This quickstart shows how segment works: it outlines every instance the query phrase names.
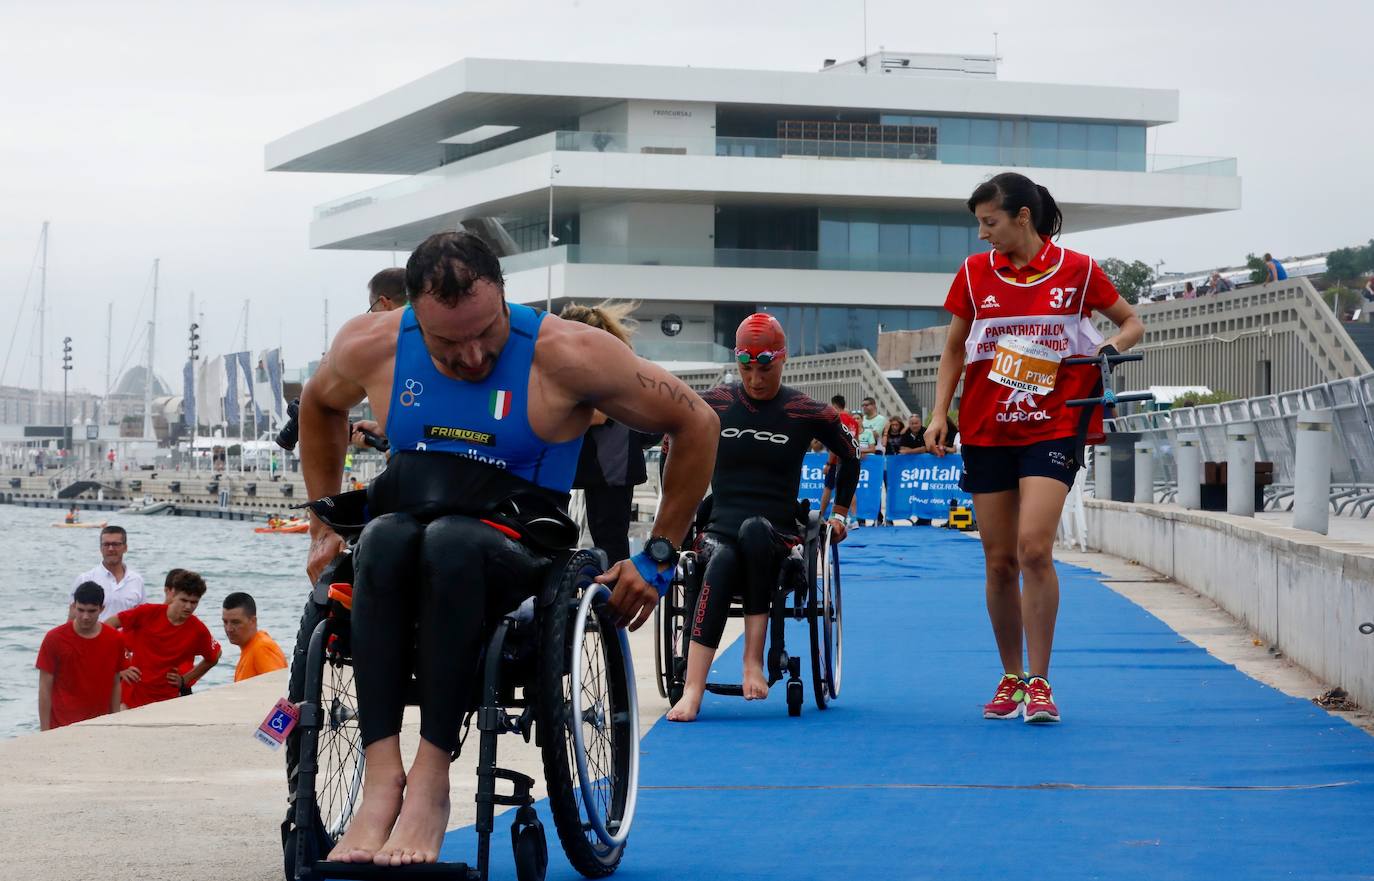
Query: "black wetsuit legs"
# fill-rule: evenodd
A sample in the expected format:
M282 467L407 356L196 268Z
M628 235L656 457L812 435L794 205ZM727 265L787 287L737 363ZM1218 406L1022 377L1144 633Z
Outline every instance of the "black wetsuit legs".
M413 669L419 688L422 738L447 752L456 753L461 718L473 704L472 690L478 679L477 663L490 625L537 589L548 562L475 519L458 515L442 516L425 525L406 515L386 515L370 523L359 544L352 627L360 729L364 746L400 732L408 679ZM380 531L375 528L384 521L391 521Z
M718 648L729 614L730 603L735 594L741 594L745 615L765 614L770 611L777 587L781 560L796 540L778 532L766 518L755 516L744 521L734 542L713 533L705 535L708 556L702 584L694 611L691 641L713 649Z
M413 667L416 616L415 605L424 525L409 514L385 514L370 521L360 537L355 552L355 579L351 617L351 637L359 713L359 728L364 746L400 732L405 703L406 682Z

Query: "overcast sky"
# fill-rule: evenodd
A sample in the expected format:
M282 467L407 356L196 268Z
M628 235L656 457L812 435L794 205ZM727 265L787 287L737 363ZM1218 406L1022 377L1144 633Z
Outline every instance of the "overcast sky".
M255 350L282 341L289 367L317 356L323 344L323 302L330 302L330 331L365 306L365 279L392 260L389 253L308 250L307 229L313 206L377 182L365 176L264 173L262 148L271 140L468 56L814 71L824 58L856 58L864 48L862 0L696 0L692 3L615 0L388 0L384 2L92 2L0 0L0 306L20 323L4 383L31 385L36 381L36 279L28 281L42 221L51 220L46 387L60 389L58 347L64 334L75 340L74 387L104 390L107 304L115 302L113 367L126 361L155 256L162 258L157 372L178 381L191 292L203 314L203 351L214 354L241 348L243 302L251 300L248 344ZM1299 255L1374 238L1374 114L1371 99L1374 4L1365 0L1290 2L1017 2L868 0L868 48L987 53L1000 32L1001 79L1179 89L1181 120L1150 135L1150 151L1238 157L1244 190L1241 211L1068 237L1064 244L1104 257L1165 261L1165 272L1241 262L1248 251ZM0 357L10 350L11 324L0 326Z

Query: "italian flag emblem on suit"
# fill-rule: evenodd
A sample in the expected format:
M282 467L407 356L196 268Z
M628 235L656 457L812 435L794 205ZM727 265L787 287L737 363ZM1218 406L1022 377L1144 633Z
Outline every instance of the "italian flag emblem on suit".
M511 408L512 394L509 390L496 390L491 393L490 398L490 407L493 418L497 420L501 420L509 414Z

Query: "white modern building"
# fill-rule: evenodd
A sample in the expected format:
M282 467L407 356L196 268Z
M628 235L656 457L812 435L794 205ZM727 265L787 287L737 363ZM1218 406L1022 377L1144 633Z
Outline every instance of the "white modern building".
M796 354L876 347L877 332L940 324L951 273L970 252L983 249L964 201L980 180L1005 169L1018 169L1050 188L1066 213L1066 233L1234 209L1242 196L1235 160L1155 155L1146 151L1148 129L1178 120L1177 91L1000 81L993 57L883 53L809 72L467 59L283 137L266 147L266 167L273 171L364 173L392 176L387 183L316 207L309 233L316 248L408 250L434 231L462 226L482 232L501 249L510 299L535 304L615 298L641 300L640 352L664 361L726 361L737 321L759 308L778 314Z

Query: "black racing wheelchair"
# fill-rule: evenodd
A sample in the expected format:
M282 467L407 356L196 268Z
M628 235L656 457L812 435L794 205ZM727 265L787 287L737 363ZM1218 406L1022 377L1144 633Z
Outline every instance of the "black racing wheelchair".
M497 766L497 741L501 734L517 734L540 748L550 810L563 849L571 865L587 878L607 877L618 868L634 816L638 785L639 734L637 699L628 640L604 608L609 590L593 581L608 565L600 550L562 551L551 560L545 580L522 605L494 625L475 675L481 680L464 721L464 740L475 719L479 735L475 866L463 862L391 867L326 861L326 856L347 828L361 798L364 765L350 647L351 557L342 554L323 575L307 605L293 658L290 699L298 705L301 718L286 743L290 805L281 830L287 881L416 877L487 881L490 864L490 841L497 807L514 806L511 839L518 881L542 881L549 859L544 831L533 805L533 777ZM311 504L352 545L363 525L342 525L333 499Z
M803 539L782 562L769 616L766 668L770 687L785 677L788 716L800 716L804 700L800 658L787 653L784 641L787 621L807 621L810 638L811 679L816 706L822 711L840 695L842 664L842 601L838 544L831 541L831 526L810 508L809 500L798 500L797 528ZM672 584L656 609L654 618L656 678L660 695L675 704L681 697L685 683L688 642L707 562L694 549L682 552ZM742 684L707 682L707 690L714 694L743 696ZM709 497L698 514L686 547L694 547L709 513ZM743 618L742 597L735 595L728 615L732 618Z

